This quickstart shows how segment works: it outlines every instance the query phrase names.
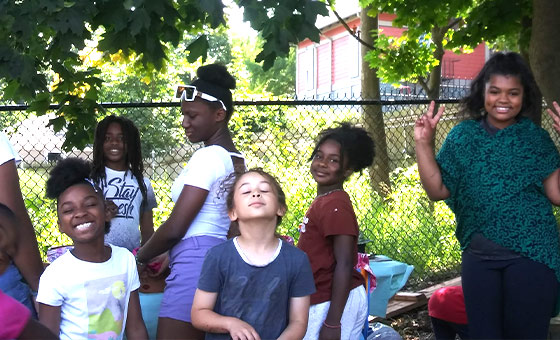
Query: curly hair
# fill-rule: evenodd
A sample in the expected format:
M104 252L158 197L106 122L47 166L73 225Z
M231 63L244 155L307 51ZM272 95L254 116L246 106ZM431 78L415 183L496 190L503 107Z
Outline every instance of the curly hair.
M518 53L512 52L504 53L500 52L493 55L485 64L482 69L471 84L469 95L462 100L462 107L460 113L468 116L473 119L480 119L486 114L484 108L486 86L493 75L510 76L517 77L523 87L523 92L522 107L519 115L528 117L535 116L540 110L541 93L529 67L523 59Z
M310 160L314 158L318 151L320 146L327 140L334 140L340 145L341 153L341 164L347 164L348 168L354 172L358 172L370 166L373 162L375 154L375 148L374 141L364 129L350 124L346 122L342 122L337 127L326 129L319 133L316 145L311 155Z
M46 197L52 199L58 200L61 194L71 187L76 185L85 184L92 187L93 189L100 197L103 200L102 190L89 178L91 171L91 164L83 159L71 157L59 161L49 173L49 177L46 183ZM105 222L105 233L108 233L110 229L110 222Z
M262 169L260 168L254 168L243 172L235 174L235 178L232 183L226 199L226 205L229 212L234 208L234 197L236 189L235 189L240 180L247 174L252 173L258 174L263 177L268 181L269 181L273 189L277 196L279 205L287 211L287 207L286 198L285 194L276 178ZM282 220L282 216L277 216L277 221L276 226L280 225ZM232 221L232 226L237 228L237 221Z
M106 179L105 164L105 157L103 147L105 140L105 136L110 125L113 123L119 124L123 134L125 150L125 164L137 181L143 198L141 205L141 210L147 202L147 188L143 179L144 166L143 165L140 134L138 129L134 123L129 119L123 117L111 115L106 117L98 123L95 132L95 136L93 148L93 162L91 174L91 178L97 183L101 183Z

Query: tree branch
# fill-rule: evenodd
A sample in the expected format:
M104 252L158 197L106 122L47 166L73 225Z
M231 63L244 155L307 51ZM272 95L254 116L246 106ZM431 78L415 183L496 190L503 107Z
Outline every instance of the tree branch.
M418 77L417 81L424 90L426 94L427 96L429 92L429 88L426 80L422 77Z
M338 13L335 9L331 1L332 0L327 0L327 2L335 16L342 25L350 34L353 37L359 42L363 45L367 47L372 50L375 50L375 47L373 45L369 44L363 40L356 34L354 30L352 30L344 20ZM369 35L369 32L365 33Z
M464 19L462 18L457 18L455 19L448 24L448 25L443 28L445 28L445 32L449 29L456 25Z

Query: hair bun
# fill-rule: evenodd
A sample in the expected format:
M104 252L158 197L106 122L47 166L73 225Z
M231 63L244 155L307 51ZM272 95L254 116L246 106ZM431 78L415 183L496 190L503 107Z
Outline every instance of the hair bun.
M235 89L236 85L236 81L224 65L218 64L211 64L202 66L197 69L197 77L202 80L231 90Z

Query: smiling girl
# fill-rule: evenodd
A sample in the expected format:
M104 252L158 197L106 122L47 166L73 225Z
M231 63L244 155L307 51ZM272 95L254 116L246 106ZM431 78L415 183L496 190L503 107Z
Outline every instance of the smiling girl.
M46 196L56 200L59 230L71 238L74 245L73 249L60 256L47 267L40 280L38 296L40 322L47 326L54 334L59 334L61 339L105 338L122 339L125 332L129 339L147 339L147 332L141 316L138 293L139 283L138 273L133 255L126 249L116 246L104 244L104 237L110 227L110 213L106 207L102 192L89 177L90 165L85 161L75 158L69 158L59 162L51 172L47 184Z
M154 232L152 211L157 205L155 195L149 179L143 176L143 165L140 136L139 130L132 121L124 117L108 116L98 123L95 134L93 153L92 179L102 189L105 199L113 202L116 206L116 214L111 221L111 229L105 238L106 242L115 245L126 248L131 252L149 239Z
M436 158L433 150L435 128L443 113L442 107L434 117L434 102L430 104L428 112L417 120L414 132L419 173L423 187L432 200L445 200L455 214L457 225L456 234L462 249L462 283L471 339L546 339L550 320L555 310L560 274L560 245L556 219L552 212L552 204L560 205L559 167L560 156L548 133L525 117L540 115L540 93L529 68L517 53L498 53L487 61L480 73L472 82L470 95L463 100L463 112L473 118L462 122L450 131Z
M359 232L358 223L348 194L344 191L343 184L354 172L358 172L372 164L374 156L374 143L365 130L344 123L337 127L322 131L311 157L311 173L317 185L317 196L309 208L300 227L299 248L306 252L310 260L317 291L311 297L308 328L304 339L358 339L367 315L367 303L363 276L353 268L357 262L357 243Z

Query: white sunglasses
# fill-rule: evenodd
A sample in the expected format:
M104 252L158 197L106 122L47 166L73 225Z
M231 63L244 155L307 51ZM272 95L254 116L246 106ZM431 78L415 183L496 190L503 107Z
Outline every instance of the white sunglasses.
M191 85L178 85L176 92L176 98L181 98L181 101L194 101L196 97L200 97L202 99L212 102L219 102L223 108L227 113L227 109L224 103L219 99L215 97L205 93L198 91L195 86Z

